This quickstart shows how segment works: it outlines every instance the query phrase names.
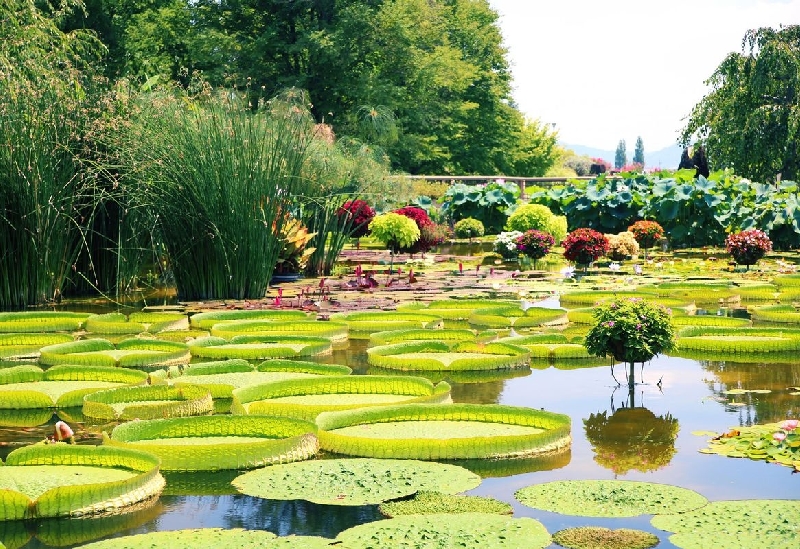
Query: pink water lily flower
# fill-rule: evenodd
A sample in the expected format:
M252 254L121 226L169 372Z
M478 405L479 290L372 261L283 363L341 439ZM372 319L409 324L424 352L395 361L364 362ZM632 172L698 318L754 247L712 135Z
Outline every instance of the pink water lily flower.
M777 432L773 434L773 439L776 441L781 442L787 437L786 433L781 432Z
M800 420L794 419L789 420L785 420L779 423L779 427L784 430L788 431L792 431L796 429L800 424Z

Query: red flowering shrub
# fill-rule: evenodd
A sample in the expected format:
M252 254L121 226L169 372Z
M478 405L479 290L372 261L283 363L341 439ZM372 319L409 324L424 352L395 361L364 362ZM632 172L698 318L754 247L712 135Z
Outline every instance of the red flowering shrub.
M369 233L369 224L376 215L375 211L367 202L357 199L358 200L346 201L337 211L337 216L341 217L345 215L352 217L352 229L350 236L354 238L359 238Z
M554 237L548 233L533 229L527 231L517 238L517 249L523 254L535 260L539 259L547 255L552 247L555 243Z
M425 210L421 208L413 206L406 206L393 212L407 217L415 221L420 231L420 237L411 247L401 249L400 251L412 254L417 253L425 253L446 240L446 236L436 223L432 221Z
M654 246L657 241L664 237L664 230L659 223L653 221L641 220L636 222L628 228L628 232L633 233L635 239L641 247L646 249Z
M768 252L772 250L772 243L768 236L763 231L756 229L751 229L729 235L726 239L726 248L737 264L749 266L756 263L759 260Z
M609 246L608 239L601 233L595 230L587 228L579 228L568 234L562 244L564 248L564 257L568 260L580 264L588 265L607 253Z

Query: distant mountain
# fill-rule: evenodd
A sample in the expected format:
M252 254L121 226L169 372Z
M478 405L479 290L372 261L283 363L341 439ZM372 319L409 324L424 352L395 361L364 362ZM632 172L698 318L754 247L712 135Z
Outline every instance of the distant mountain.
M667 169L677 169L679 164L682 151L682 148L677 144L652 152L645 149L645 164L646 168L650 168L661 167ZM580 145L564 143L560 143L561 146L574 152L579 155L584 155L594 158L601 158L613 165L615 158L615 150L606 150Z

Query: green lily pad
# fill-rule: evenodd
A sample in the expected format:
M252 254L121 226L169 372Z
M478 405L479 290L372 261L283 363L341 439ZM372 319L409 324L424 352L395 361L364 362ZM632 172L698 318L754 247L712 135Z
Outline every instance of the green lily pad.
M660 540L656 535L641 530L623 529L613 530L601 527L578 527L561 530L553 534L553 541L563 547L570 549L648 549L657 545Z
M364 505L375 504L409 495L421 490L428 490L454 494L478 487L481 477L458 466L409 460L363 459L334 459L276 465L246 473L234 479L233 484L241 493L267 499L291 500L300 499L322 504L345 505Z
M368 547L372 549L432 549L458 547L479 548L483 549L510 548L541 549L551 545L551 536L540 522L530 518L514 518L491 514L475 513L454 514L411 515L359 525L340 533L336 540L342 542L345 547Z
M755 460L762 460L800 469L800 433L795 430L785 430L780 423L769 423L735 428L727 433L713 437L709 442L708 447L700 450L701 453L714 454L730 457L745 457ZM784 439L780 440L775 438L776 433Z
M522 504L534 508L568 515L602 517L631 517L640 515L692 510L705 505L708 500L697 492L675 486L645 482L614 480L576 480L571 481L558 481L532 485L517 491L515 496Z
M109 539L81 546L82 549L186 549L202 547L212 547L216 549L253 549L304 548L313 549L330 547L330 540L325 538L300 536L279 537L268 531L256 530L206 528L171 531L163 531Z
M513 509L511 505L493 498L472 496L444 494L436 492L420 491L412 498L382 503L379 507L380 512L387 517L394 517L402 515L411 515L477 513L486 513L506 515L513 515Z
M668 539L676 546L686 549L705 549L709 547L723 547L727 549L744 549L754 547L796 547L800 541L800 500L739 500L737 501L717 501L695 510L676 514L666 514L654 517L650 522L654 527L675 533Z

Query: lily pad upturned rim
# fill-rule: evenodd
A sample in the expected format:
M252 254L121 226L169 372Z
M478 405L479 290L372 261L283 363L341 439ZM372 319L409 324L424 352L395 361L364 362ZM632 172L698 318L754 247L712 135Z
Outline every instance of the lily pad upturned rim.
M669 513L687 511L702 507L709 502L706 498L697 492L677 486L638 481L614 480L564 480L531 485L516 491L515 498L525 506L566 515L593 517L632 517L642 515Z
M370 365L407 371L450 371L506 369L525 366L529 362L530 353L526 348L506 343L494 342L483 344L472 341L411 341L377 346L367 349L367 357ZM434 357L436 354L450 359L447 363ZM415 357L414 354L426 354L434 356Z
M213 400L208 389L193 385L172 386L164 385L146 385L142 386L124 386L92 393L84 398L82 411L85 416L97 419L106 420L152 419L168 417L181 417L209 413L213 411ZM163 400L163 404L156 405L138 404L140 402L153 402ZM120 411L114 409L113 404L125 404Z
M238 335L229 340L223 338L212 336L197 339L188 344L192 356L219 360L239 358L250 360L263 360L273 358L289 358L304 357L328 354L332 352L332 343L330 339L322 337L282 335L272 336L244 336ZM299 345L299 349L294 348L293 345Z
M231 482L239 492L255 497L280 500L305 500L313 503L352 506L370 505L407 496L422 490L429 490L447 493L459 493L475 488L482 482L479 476L459 466L424 461L362 458L341 458L337 459L316 460L271 466L244 473Z
M467 404L406 404L402 405L364 408L337 412L324 412L317 416L316 422L320 430L318 435L322 449L344 455L406 459L433 459L438 460L528 457L559 451L571 444L571 419L565 415L531 408L502 405ZM337 429L362 424L404 421L422 421L426 420L477 421L529 426L544 430L534 434L486 437L390 439L359 437L331 432Z
M398 539L402 539L406 543L400 547L479 547L483 549L492 549L506 547L523 547L527 549L543 549L551 544L552 539L543 524L532 518L515 518L503 515L483 513L409 515L362 524L341 532L336 539L348 547L362 547L367 544L374 549L394 549L398 547Z

